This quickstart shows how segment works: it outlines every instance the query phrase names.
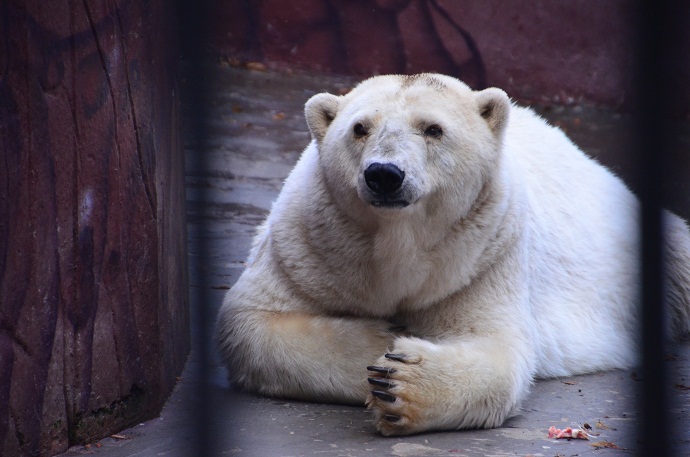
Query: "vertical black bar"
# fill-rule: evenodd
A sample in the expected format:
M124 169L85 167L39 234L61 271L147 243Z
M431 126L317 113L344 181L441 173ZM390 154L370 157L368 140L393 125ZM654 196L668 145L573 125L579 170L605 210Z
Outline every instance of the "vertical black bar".
M202 210L199 222L201 226L200 233L191 237L190 282L198 288L190 296L192 331L192 352L190 362L199 364L196 373L192 372L197 387L192 403L190 425L194 430L193 457L215 456L217 450L213 428L215 412L211 394L211 354L209 344L211 340L212 314L209 305L209 285L203 265L209 251L207 233L203 228L205 219ZM184 129L187 137L184 145L191 148L196 167L205 171L206 108L209 98L206 87L207 34L209 19L209 0L177 0L179 38L180 42L182 74L186 80L182 87L184 107L183 119L186 125ZM200 186L197 198L200 206L208 200L204 186ZM203 208L194 208L197 212Z
M642 372L641 399L639 407L640 427L640 455L662 457L669 455L669 421L667 416L668 400L668 377L665 365L663 274L664 269L662 244L663 236L662 209L665 201L663 189L665 171L669 166L667 158L673 143L670 131L671 119L670 107L674 105L673 98L675 94L671 72L674 58L685 58L681 55L676 56L678 32L678 4L667 1L638 0L636 6L635 29L636 73L634 81L634 124L636 140L636 156L640 172L639 181L642 206L642 324Z

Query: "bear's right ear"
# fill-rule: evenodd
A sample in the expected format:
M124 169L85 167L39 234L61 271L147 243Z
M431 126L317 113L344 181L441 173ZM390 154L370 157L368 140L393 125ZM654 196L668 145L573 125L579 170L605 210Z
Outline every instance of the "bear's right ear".
M337 114L340 97L327 93L323 93L312 96L305 105L305 118L312 137L320 143L325 135L329 126Z

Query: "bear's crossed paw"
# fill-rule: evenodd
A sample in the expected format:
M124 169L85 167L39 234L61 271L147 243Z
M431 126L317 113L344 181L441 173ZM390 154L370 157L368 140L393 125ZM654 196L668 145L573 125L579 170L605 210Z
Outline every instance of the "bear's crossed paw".
M515 405L515 393L500 380L501 376L493 376L488 366L477 368L476 359L469 362L456 358L458 354L444 345L438 345L416 338L397 338L394 350L379 358L375 364L367 367L369 374L367 380L371 389L365 404L373 413L373 422L377 430L385 436L407 435L427 431L466 428L487 428L499 426L506 418Z

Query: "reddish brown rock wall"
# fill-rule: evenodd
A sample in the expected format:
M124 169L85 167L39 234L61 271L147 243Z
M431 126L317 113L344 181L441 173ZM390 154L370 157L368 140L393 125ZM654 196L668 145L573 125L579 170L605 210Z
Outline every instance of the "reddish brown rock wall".
M556 2L548 0L516 0L508 2L500 0L297 0L288 2L280 0L214 0L212 42L218 54L241 60L257 60L280 65L368 76L383 73L411 73L435 71L458 76L476 88L488 85L504 88L512 97L529 101L560 104L584 102L613 107L625 106L629 101L634 52L631 36L634 2L629 0ZM690 60L677 64L679 78L690 79ZM688 93L682 95L680 105L687 106L690 102Z
M69 443L86 442L157 414L183 366L189 348L183 154L177 131L178 108L175 76L174 13L164 1L98 0L56 2L9 0L0 4L0 78L0 455L49 455L65 449Z

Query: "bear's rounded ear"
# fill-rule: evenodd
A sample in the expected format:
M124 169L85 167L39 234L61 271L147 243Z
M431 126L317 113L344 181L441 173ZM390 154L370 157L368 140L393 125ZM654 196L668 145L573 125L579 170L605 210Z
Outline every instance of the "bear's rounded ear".
M330 124L336 116L340 97L327 93L321 93L311 97L305 105L305 118L312 137L319 142L323 139Z
M500 134L507 123L510 109L510 101L507 95L503 90L496 88L489 88L476 93L476 100L479 113L487 122L491 131L495 134Z

